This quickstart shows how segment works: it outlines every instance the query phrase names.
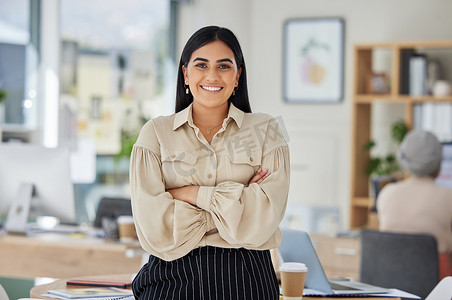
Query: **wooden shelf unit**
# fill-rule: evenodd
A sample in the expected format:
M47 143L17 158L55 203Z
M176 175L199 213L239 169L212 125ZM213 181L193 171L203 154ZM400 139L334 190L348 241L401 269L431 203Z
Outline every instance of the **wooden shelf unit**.
M400 67L402 50L410 49L414 49L421 52L432 50L443 49L451 50L451 59L452 57L452 41L421 41L419 42L405 42L362 44L355 45L354 50L354 78L352 123L351 176L350 226L353 229L364 227L368 227L369 215L369 210L373 203L373 199L369 199L369 190L368 177L365 173L365 168L369 160L369 153L363 150L363 146L368 142L371 137L371 116L373 103L403 104L405 109L404 114L404 119L409 129L411 129L413 124L413 108L415 104L427 102L452 102L452 96L439 98L428 95L412 97L412 96L400 93L400 77L401 72ZM380 50L389 51L391 59L391 65L389 77L390 83L390 89L388 93L384 94L375 94L370 92L369 87L369 79L373 72L373 51Z

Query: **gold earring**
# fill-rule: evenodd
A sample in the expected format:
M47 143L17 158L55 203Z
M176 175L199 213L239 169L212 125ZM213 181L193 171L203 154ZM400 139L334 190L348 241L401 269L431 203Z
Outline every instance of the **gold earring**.
M236 88L234 88L233 92L233 96L235 96Z
M185 92L188 96L189 93L189 89L188 86L184 85L185 87Z

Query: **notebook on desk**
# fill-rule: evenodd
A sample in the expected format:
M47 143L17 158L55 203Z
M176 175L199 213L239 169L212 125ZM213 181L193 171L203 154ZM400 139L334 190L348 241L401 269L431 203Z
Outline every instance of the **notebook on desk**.
M351 280L328 280L309 236L306 232L301 232L300 241L301 241L300 248L302 262L308 267L308 271L306 275L305 286L308 290L306 291L313 290L318 291L327 295L343 295L366 294L371 294L386 293L390 290L383 288Z

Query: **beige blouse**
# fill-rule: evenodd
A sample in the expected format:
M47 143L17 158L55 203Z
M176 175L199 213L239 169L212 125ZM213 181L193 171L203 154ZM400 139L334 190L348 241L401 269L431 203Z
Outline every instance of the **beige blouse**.
M245 248L259 250L275 248L279 246L281 239L281 233L278 227L286 208L289 185L289 149L277 121L268 115L253 113L245 113L230 104L229 112L220 129L209 144L200 131L193 123L191 105L181 112L168 116L158 117L147 122L143 127L132 152L130 167L130 175L132 207L138 237L143 248L151 254L168 261L182 257L195 248L208 245L229 248ZM189 185L200 185L196 207L174 198L165 190ZM267 168L272 173L261 183L247 184L259 168Z
M452 252L452 189L443 188L437 186L432 178L424 177L411 177L404 180L394 183L386 185L379 194L377 201L377 206L379 222L379 229L383 231L403 232L412 233L425 233L430 234L436 237L438 244L439 253Z

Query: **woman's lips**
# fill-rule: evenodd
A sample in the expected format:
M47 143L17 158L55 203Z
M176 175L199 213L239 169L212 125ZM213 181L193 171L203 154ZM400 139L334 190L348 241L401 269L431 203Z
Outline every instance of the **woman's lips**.
M211 92L217 92L221 90L222 88L223 87L215 86L207 86L201 85L201 88L204 90Z

